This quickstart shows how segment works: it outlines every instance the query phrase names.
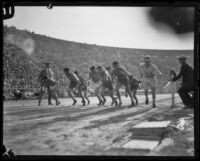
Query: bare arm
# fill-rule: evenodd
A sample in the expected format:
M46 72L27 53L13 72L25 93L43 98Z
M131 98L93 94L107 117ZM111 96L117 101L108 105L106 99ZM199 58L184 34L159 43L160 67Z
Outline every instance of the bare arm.
M89 82L91 79L91 73L89 73L88 80Z
M138 78L141 79L143 78L142 66L140 65L138 68Z
M71 74L77 83L81 83L78 77L73 73L71 73Z
M124 73L129 77L132 75L124 68L121 68Z
M154 70L156 75L162 75L161 71L160 71L156 65L152 66L154 67Z

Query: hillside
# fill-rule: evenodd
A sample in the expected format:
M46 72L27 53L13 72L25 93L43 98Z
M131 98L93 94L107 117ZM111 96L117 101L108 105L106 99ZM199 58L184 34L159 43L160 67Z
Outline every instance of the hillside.
M152 62L156 64L164 74L164 75L160 81L159 89L166 83L169 78L169 71L173 66L179 72L179 65L176 56L184 54L185 55L190 56L189 63L193 64L193 50L158 50L136 49L121 48L111 47L92 45L87 44L61 40L53 38L43 35L36 34L32 32L25 30L19 30L14 27L10 27L4 26L4 50L3 54L4 58L4 84L6 84L5 88L13 88L17 87L28 88L33 88L37 86L37 74L42 68L44 61L50 61L54 64L54 69L56 72L56 76L59 81L60 86L67 83L66 79L62 71L63 67L68 67L73 69L71 70L79 70L86 78L88 74L88 70L91 65L102 65L106 66L111 65L113 61L117 60L130 72L135 76L137 73L137 68L139 64L143 59L143 55L148 54L152 56ZM14 68L18 69L15 71L12 69ZM17 82L19 83L12 83Z

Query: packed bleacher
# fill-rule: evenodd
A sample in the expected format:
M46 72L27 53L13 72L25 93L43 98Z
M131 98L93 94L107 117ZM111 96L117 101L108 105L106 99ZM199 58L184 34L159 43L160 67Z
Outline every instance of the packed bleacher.
M43 61L51 61L53 65L53 69L55 72L57 82L58 81L60 92L60 96L64 95L66 87L68 82L63 73L63 67L68 67L75 71L78 70L86 79L88 76L89 70L88 70L91 65L98 65L109 66L112 62L116 60L120 62L133 76L137 76L137 70L139 63L143 61L143 55L147 54L152 56L152 62L155 63L164 75L159 81L158 92L162 92L162 88L166 83L169 79L170 69L173 67L178 72L179 67L177 61L176 56L182 54L190 56L189 63L193 64L193 51L191 50L186 51L158 50L136 49L131 49L111 47L92 45L61 40L49 37L44 35L40 35L26 30L19 30L14 27L10 27L4 26L4 38L8 35L12 35L12 39L16 39L17 40L9 42L4 43L3 50L3 65L4 87L4 94L5 98L12 96L15 89L19 89L24 92L31 92L35 93L39 92L39 85L37 79L39 72L43 67ZM32 40L34 43L34 49L32 55L29 55L18 45L12 43L19 39L23 44L23 39L27 39L27 38Z

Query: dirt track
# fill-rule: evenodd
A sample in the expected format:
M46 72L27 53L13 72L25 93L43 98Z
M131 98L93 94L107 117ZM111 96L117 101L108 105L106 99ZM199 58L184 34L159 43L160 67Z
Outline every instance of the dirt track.
M157 114L162 113L171 109L171 95L157 95L157 106L159 107L153 109L150 101L150 105L144 105L144 96L142 95L138 96L139 100L139 105L133 108L109 106L111 102L110 98L107 98L106 105L101 107L96 105L98 103L96 98L91 98L91 105L87 106L82 106L79 104L75 106L71 106L73 100L67 99L61 99L61 106L47 106L47 101L45 100L40 107L36 106L37 102L36 100L29 101L9 102L4 102L4 126L3 141L6 147L14 149L15 153L19 155L148 155L148 152L141 151L141 152L121 148L121 145L127 142L131 134L128 130L134 125L151 117ZM123 98L124 105L128 105L130 100L124 97ZM177 106L181 106L179 97L176 96L176 100Z

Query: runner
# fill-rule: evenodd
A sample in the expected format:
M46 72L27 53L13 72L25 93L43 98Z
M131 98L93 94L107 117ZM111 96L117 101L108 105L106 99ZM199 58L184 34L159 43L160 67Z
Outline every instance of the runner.
M48 92L48 105L54 105L51 102L51 97L56 101L56 105L59 105L60 104L60 100L59 102L57 94L58 92L58 85L56 81L55 80L54 76L54 72L51 68L51 63L49 62L45 62L46 68L44 69L39 73L38 80L40 83L40 92L39 96L38 105L40 106L42 99L43 96L45 92L45 88L47 88Z
M74 93L74 90L78 89L78 92L80 96L82 99L83 106L85 106L85 100L82 94L82 92L81 88L78 88L81 83L78 77L72 72L71 73L69 68L64 68L64 72L67 77L68 78L70 82L68 88L68 93L69 95L73 100L74 101L72 105L74 105L78 102L77 101L74 96L73 91Z
M110 66L107 66L105 69L108 71L112 79L112 82L114 90L114 96L116 93L116 88L115 90L116 84L116 77L112 74L112 70Z
M116 77L117 81L116 82L116 93L118 97L119 101L119 106L123 105L122 104L122 102L119 90L122 86L123 84L125 87L125 92L126 90L131 100L131 105L128 107L134 107L134 102L132 94L130 90L129 78L132 76L130 73L123 68L118 65L120 64L116 61L115 60L112 64L113 66L112 75Z
M112 81L112 79L108 71L103 68L102 66L98 66L97 69L102 83L101 90L102 96L104 100L102 103L102 105L104 105L106 101L104 94L105 94L106 89L108 89L108 95L111 97L112 101L111 105L115 104L116 107L117 105L117 100L115 99L118 99L114 97L114 91Z
M101 87L101 83L100 78L98 72L95 67L96 66L91 66L90 68L89 79L88 77L89 82L92 87L93 88L95 89L95 93L99 101L99 104L97 105L101 105L103 101L102 98L100 91Z
M140 80L139 82L136 78L132 77L129 79L130 85L130 90L133 94L133 98L135 99L136 103L135 102L136 106L138 104L138 100L136 95L137 91L137 89L138 89L140 85Z
M83 96L84 96L88 103L89 106L90 102L90 101L88 97L87 90L87 83L85 79L80 75L79 75L78 71L76 71L74 72L79 79L81 83L80 85L79 83L79 87L77 87L82 89L77 89L82 92L83 92Z
M159 70L157 66L151 63L151 57L149 55L145 55L147 56L144 56L144 63L141 63L139 67L139 76L144 83L144 88L145 98L146 96L145 104L149 104L148 93L148 89L151 88L152 92L152 97L153 101L152 104L153 104L152 106L153 108L156 107L155 101L156 97L156 91L157 81L156 76L161 76L162 74Z

